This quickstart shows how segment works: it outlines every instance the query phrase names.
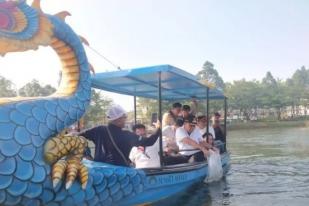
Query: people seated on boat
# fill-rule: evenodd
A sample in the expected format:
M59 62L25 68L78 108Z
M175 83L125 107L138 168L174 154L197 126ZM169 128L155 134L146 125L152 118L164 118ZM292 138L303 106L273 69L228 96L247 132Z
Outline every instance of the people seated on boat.
M171 125L166 126L162 129L163 147L164 148L163 150L166 155L172 155L178 153L179 149L177 144L176 141L175 135L176 133L176 129L183 126L183 118L178 116L174 124L175 125L169 126Z
M213 124L212 126L214 130L215 134L215 140L219 140L223 142L224 144L226 140L225 139L225 135L221 127L220 120L220 116L221 116L217 111L214 115L213 120Z
M178 117L176 120L175 125L171 126L167 126L162 130L163 142L163 148L164 154L163 159L164 165L171 165L178 164L187 163L188 159L184 156L179 153L179 149L177 143L176 144L176 139L175 137L177 128L182 127L184 122L183 118L182 117Z
M215 134L215 144L218 145L222 144L224 145L219 147L221 152L225 150L226 148L226 139L225 134L222 129L221 127L220 120L220 116L221 116L217 111L214 115L213 119L213 123L212 127L213 127Z
M133 124L132 131L141 138L145 138L147 137L146 130L146 126L142 124L135 124L134 126ZM130 160L134 163L135 162L131 160L134 159L135 159L135 154L136 156L138 152L144 153L145 151L145 147L141 146L137 147L134 147L132 148L130 153L129 156Z
M118 105L113 105L107 110L107 115L109 122L107 126L98 126L82 132L78 135L83 136L89 140L93 141L95 145L95 150L94 161L104 162L116 165L125 166L130 166L129 154L133 146L150 146L154 144L157 140L160 135L160 124L158 121L156 125L156 130L154 134L147 138L141 138L133 132L122 130L125 126L127 115L126 111L122 107Z
M132 131L137 135L142 138L145 137L147 137L146 128L147 127L143 124L137 124L132 127Z
M173 104L171 110L166 113L165 112L162 118L162 128L163 128L168 125L170 126L174 125L175 122L177 117L179 116L181 112L182 104L181 104L178 102L177 102Z
M188 117L190 118L184 119L184 123L183 127L179 127L176 131L176 137L177 145L179 146L180 154L186 156L188 160L193 156L194 161L204 161L205 159L205 154L206 156L208 152L207 150L203 144L203 139L198 129L195 128L196 124L196 123L195 119L191 117L192 118Z
M136 168L151 168L158 167L160 166L159 149L159 139L157 139L157 141L151 146L144 147L142 146L137 147L133 147L129 155L129 158ZM133 132L141 138L147 138L147 134L145 125L141 124L138 124L133 126Z
M181 115L184 119L193 118L194 118L194 115L192 114L191 107L188 105L183 105L182 108Z
M163 153L164 151L163 158L163 164L168 165L186 163L187 159L178 153L178 147L176 143L175 136L175 132L177 127L183 126L183 118L177 118L175 125L171 126L165 126L162 131L162 139ZM159 154L160 150L159 138L154 145L146 147L133 147L130 153L129 157L132 162L136 168L151 168L160 167L160 158ZM138 125L134 127L134 131L137 135L146 134L146 130L144 129L144 125ZM136 128L142 128L140 129L135 129ZM177 124L178 122L178 126L176 126Z
M212 134L210 133L205 133L204 135L203 133L203 138L207 139L206 140L207 146L207 148L212 150L216 152L219 152L219 150L215 145L215 140Z
M207 123L208 119L206 115L200 112L198 112L196 117L197 123L197 128L200 132L202 136L203 135L207 132ZM210 123L208 127L208 132L212 134L213 136L214 137L215 137L215 133L213 128Z

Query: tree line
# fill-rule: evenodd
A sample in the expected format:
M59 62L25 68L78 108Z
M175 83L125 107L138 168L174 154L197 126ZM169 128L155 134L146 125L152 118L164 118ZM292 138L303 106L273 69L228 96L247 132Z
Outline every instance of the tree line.
M292 119L299 118L300 114L300 109L303 108L305 113L303 116L307 117L306 109L309 109L309 70L304 66L296 70L290 78L283 80L276 78L268 71L262 80L250 80L242 79L229 82L224 82L224 81L215 68L213 63L206 61L202 67L196 75L197 79L202 83L208 85L221 89L228 98L228 102L229 108L228 112L231 119L235 115L245 120L259 120L264 119L281 120L284 118L288 118ZM140 107L141 121L148 121L150 114L158 111L157 101L143 98L138 98L138 104ZM212 114L217 111L223 112L224 106L222 100L211 100L209 108L210 114ZM200 112L206 112L206 106L205 101L200 101L198 108ZM169 109L166 105L171 106L171 102L166 102L164 109L165 111ZM190 101L186 101L185 104L190 104Z
M272 117L278 120L283 118L283 113L285 114L284 118L294 118L301 115L300 114L301 107L303 110L302 116L307 116L307 109L309 109L309 69L303 66L295 71L291 77L284 80L276 78L272 75L270 71L267 72L262 80L245 80L247 79L236 80L232 82L224 82L211 62L206 61L201 70L197 75L198 79L203 80L203 79L208 81L224 91L229 100L229 111L238 110L240 115L244 116L245 119L249 120L253 116L257 119L270 118ZM262 113L269 113L266 116Z
M281 120L288 111L290 119L299 116L300 108L305 108L305 116L307 115L306 110L309 106L309 70L304 66L296 70L290 78L283 80L276 78L268 71L262 80L250 80L242 79L231 82L225 82L214 67L213 63L206 61L200 70L196 75L197 79L203 83L211 84L222 90L229 99L229 113L239 115L248 120L254 117L258 119L268 118L270 117ZM26 97L47 96L55 92L57 90L50 85L41 85L38 80L33 80L17 90L12 82L0 75L0 97L9 97L22 96ZM92 89L92 100L84 118L86 127L94 126L94 125L107 122L106 111L109 105L113 102L111 98L104 96L98 91ZM150 121L151 114L158 112L158 105L156 100L141 98L137 98L137 112L139 120L145 123ZM210 112L223 111L223 101L210 101ZM163 102L163 110L167 111L173 102ZM206 111L205 105L202 101L199 105L199 111ZM183 103L190 104L189 100ZM128 116L133 117L131 113ZM265 116L264 112L268 113Z

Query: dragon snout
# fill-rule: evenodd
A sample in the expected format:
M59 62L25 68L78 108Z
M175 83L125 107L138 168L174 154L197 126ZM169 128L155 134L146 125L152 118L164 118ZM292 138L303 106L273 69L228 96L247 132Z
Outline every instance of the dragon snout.
M0 2L0 29L3 30L9 31L13 29L14 29L15 18L14 17L12 14L15 12L16 12L16 3L14 2L3 1L5 2Z
M41 9L34 7L37 5L30 7L26 5L25 1L8 1L0 0L0 55L5 55L6 53L24 51L33 49L37 49L39 45L45 46L50 44L52 37L52 30L53 26L48 19L40 10ZM39 26L45 28L39 30ZM27 44L24 42L27 41Z

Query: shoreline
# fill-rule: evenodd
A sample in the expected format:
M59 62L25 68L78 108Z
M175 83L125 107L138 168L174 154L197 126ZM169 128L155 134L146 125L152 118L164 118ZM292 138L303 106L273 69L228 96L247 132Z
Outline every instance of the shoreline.
M255 122L241 122L233 123L233 122L227 125L227 129L231 131L234 130L256 129L264 128L268 128L277 127L275 128L282 127L309 127L309 120L297 120L293 121L273 121Z

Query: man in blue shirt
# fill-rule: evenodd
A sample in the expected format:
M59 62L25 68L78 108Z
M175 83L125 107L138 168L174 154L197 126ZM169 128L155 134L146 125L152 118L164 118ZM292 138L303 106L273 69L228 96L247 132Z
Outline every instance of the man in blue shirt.
M108 126L98 126L80 133L79 135L84 137L89 140L93 141L95 145L95 150L94 161L104 162L116 165L125 166L130 166L129 154L133 146L150 146L154 144L160 135L160 125L158 122L156 126L157 130L154 134L147 138L143 138L129 131L123 130L127 117L125 110L119 105L112 105L107 112L107 116L109 120Z

